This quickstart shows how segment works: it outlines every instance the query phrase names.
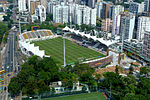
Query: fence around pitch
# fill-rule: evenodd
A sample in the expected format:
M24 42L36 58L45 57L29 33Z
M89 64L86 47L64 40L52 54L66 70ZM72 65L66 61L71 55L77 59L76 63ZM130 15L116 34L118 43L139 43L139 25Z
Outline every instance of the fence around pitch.
M71 91L67 91L63 93L55 93L51 91L52 92L47 92L37 95L28 96L27 98L22 98L22 100L31 100L28 98L32 97L32 99L37 100L39 100L49 98L57 97L66 96L80 94L92 92L98 92L96 91L100 92L104 92L107 96L109 100L110 96L110 91L107 90L109 89L102 89L98 87L93 86L89 86L89 90L91 91L73 91L73 92ZM116 99L112 96L111 95L111 100L115 100Z

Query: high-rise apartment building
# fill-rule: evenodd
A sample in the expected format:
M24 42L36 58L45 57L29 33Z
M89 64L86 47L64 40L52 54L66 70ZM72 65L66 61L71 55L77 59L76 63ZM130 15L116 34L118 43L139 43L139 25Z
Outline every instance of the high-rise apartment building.
M131 40L133 36L133 32L135 23L135 15L131 13L127 12L125 12L121 14L121 18L120 33L120 41L122 42L127 39Z
M91 19L90 14L90 9L92 9L84 5L76 5L75 9L74 22L74 23L79 25L84 24L88 25L89 23L90 25L90 17Z
M102 31L106 31L111 32L112 30L112 20L109 18L105 18L107 19L102 20L102 24L101 29Z
M150 17L145 16L141 16L138 18L138 22L137 33L137 38L140 42L141 41L144 39L144 35L145 31L150 31Z
M144 0L144 11L146 11L150 12L150 0Z
M95 0L88 0L88 6L92 8L96 7L95 6Z
M113 15L118 15L122 12L124 12L124 7L120 5L113 5L112 8L112 15L115 16Z
M19 12L23 12L27 10L26 7L26 0L18 0L18 4Z
M96 11L97 13L96 9L93 9L87 6L83 5L76 5L75 8L74 17L73 21L74 23L79 25L84 24L89 25L90 24L96 26Z
M138 13L142 13L144 10L144 2L140 3L134 2L130 2L129 10L130 12L135 14L137 17Z
M63 2L60 3L62 4L53 5L53 21L56 23L72 23L80 25L83 24L89 25L90 24L96 26L96 12L97 12L96 8L93 9L85 5L72 4L67 4Z
M38 5L38 6L35 10L35 15L39 17L41 23L42 22L46 20L46 10L44 6L42 5Z
M118 36L120 29L120 20L121 18L120 13L123 12L124 12L124 7L120 5L113 5L112 8L112 15L111 13L112 17L111 15L113 21L112 30L112 34L115 34L113 35L117 34Z
M40 0L41 6L42 4L45 8L46 10L47 8L47 0Z
M121 15L114 15L113 18L112 30L112 34L115 35L119 35L120 29L120 25Z
M54 0L50 0L52 1L48 2L47 7L47 13L52 14L53 14L53 6L57 5L61 2Z
M28 8L30 13L33 14L35 13L35 9L39 6L37 5L40 5L40 1L38 0L30 0L30 2L28 2L28 6L30 6Z
M90 24L96 26L96 14L97 10L98 9L95 8L91 9L90 16Z
M146 31L144 34L144 38L143 47L143 51L142 55L146 60L150 62L150 31Z
M68 18L69 14L68 16L69 11L69 7L63 3L61 3L61 4L53 6L53 19L54 23L68 23Z
M103 7L102 12L102 17L103 19L110 18L111 18L111 7L114 5L112 3L104 2L103 1L103 5L102 9Z
M99 2L99 4L98 2L96 6L97 10L97 16L100 18L102 18L102 14L103 6L103 2Z

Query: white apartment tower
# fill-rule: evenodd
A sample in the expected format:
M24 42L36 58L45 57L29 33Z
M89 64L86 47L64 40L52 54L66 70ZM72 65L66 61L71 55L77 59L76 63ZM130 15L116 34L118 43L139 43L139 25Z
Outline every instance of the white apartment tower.
M80 25L84 24L88 25L90 24L94 26L96 26L96 19L97 9L95 8L93 9L87 6L83 5L73 4L75 3L71 4L65 4L64 2L60 2L62 3L60 4L53 5L53 22L56 23L72 23Z
M91 10L90 15L91 13L90 20L91 18L90 23L91 25L96 26L96 12L97 12L96 8L92 9Z
M18 0L18 4L19 12L22 12L26 11L26 0Z
M145 31L144 34L144 39L142 52L142 56L148 61L150 61L150 44L149 46L150 42L150 31Z
M146 11L150 12L150 0L144 0L144 11Z
M83 5L77 5L75 6L75 10L74 15L75 13L74 18L74 22L73 20L74 23L79 25L84 24L89 25L90 24L95 26L96 24L96 11L97 13L96 9L93 9L87 6Z
M124 12L124 7L120 5L113 5L112 8L113 6L112 10L113 8L112 13L113 17L115 15L119 15L121 13L119 12Z
M97 16L100 18L102 18L102 12L103 6L103 2L100 2L98 3L96 9L97 7Z
M46 20L46 10L44 6L42 5L38 5L38 6L35 10L35 15L39 17L41 23L42 22Z
M144 32L146 31L150 31L150 17L145 16L141 16L138 18L138 22L137 33L137 39L140 41L142 41L144 37Z
M112 30L112 34L115 35L119 35L120 27L120 25L121 15L117 15L113 16L113 21Z
M120 29L120 22L121 18L120 13L123 12L124 12L124 7L120 5L115 5L113 6L112 15L113 25L112 30L112 34L115 34L113 35L117 34L118 36Z
M63 4L59 5L57 5L53 6L53 22L56 23L68 23L68 10L69 12L68 6L67 6Z
M133 36L133 32L135 23L135 15L128 12L123 12L125 13L121 14L121 21L120 34L120 39L122 42L127 39L131 40Z
M53 6L54 6L60 2L58 2L54 0L50 0L52 1L48 2L47 7L47 13L53 14Z
M74 16L75 20L74 18L74 23L79 25L84 24L88 25L89 23L90 25L90 8L84 5L76 5L75 12L75 18Z

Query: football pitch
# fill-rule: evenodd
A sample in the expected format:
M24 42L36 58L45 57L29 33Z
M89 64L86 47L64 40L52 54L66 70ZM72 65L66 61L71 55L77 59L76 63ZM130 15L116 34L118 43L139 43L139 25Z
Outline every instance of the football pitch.
M57 97L45 99L42 100L106 100L106 98L104 97L105 96L101 94L103 93L96 92L94 93L90 93L82 94L67 96L61 97Z
M83 47L83 46L78 45L75 43L67 39L65 39L65 43L66 59L66 64L71 64L78 61L79 58L83 57L85 59L100 57L104 57L104 55L91 49ZM58 38L46 40L37 41L33 42L35 45L35 46L39 46L40 50L45 50L46 55L50 55L55 61L57 64L62 65L63 65L64 55L63 40L61 37L58 37Z

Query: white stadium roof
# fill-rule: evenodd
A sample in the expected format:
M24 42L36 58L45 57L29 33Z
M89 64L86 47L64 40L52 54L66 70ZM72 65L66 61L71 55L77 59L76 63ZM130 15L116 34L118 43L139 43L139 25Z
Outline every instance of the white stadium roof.
M70 28L66 26L63 30L67 30L71 32L74 32L76 34L80 34L82 36L86 36L87 38L91 38L96 41L96 40L102 43L103 44L105 44L107 46L111 45L115 43L117 43L117 41L115 40L105 40L102 38L97 38L96 36L92 36L89 34L84 34L84 32L79 32L79 30L75 30Z

